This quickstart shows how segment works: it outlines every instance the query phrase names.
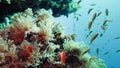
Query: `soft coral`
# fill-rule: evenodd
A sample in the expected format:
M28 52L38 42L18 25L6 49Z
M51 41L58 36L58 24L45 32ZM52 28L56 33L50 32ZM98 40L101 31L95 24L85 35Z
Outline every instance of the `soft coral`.
M29 30L26 28L21 28L23 29L16 27L11 27L10 30L10 35L9 33L8 38L14 41L14 44L19 45L21 42L22 44L23 39L24 41L25 31Z
M17 57L13 55L9 55L11 56L5 56L6 64L5 62L5 67L8 68L26 68L26 66L25 62L19 61L21 60Z

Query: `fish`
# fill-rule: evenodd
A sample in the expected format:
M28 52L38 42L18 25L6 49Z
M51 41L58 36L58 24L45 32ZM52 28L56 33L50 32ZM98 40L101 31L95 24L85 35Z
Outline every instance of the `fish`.
M105 13L107 17L109 13L109 12L107 8L106 8Z
M92 19L93 22L96 18L97 14L98 13L94 13Z
M114 20L110 19L105 19L103 23L103 25L107 26L107 22L112 22Z
M106 26L102 25L101 24L101 28L105 31L106 30Z
M96 39L99 34L97 31L95 34L93 34L92 38L90 40L90 44Z
M120 37L116 37L113 39L120 39Z
M107 19L105 20L104 20L103 24L101 26L102 29L105 30L106 30L107 22L112 22L112 20L111 19Z
M104 35L101 33L100 36L101 37Z
M76 3L78 4L83 1L81 0L80 0Z
M120 52L120 49L118 49L117 48L116 53Z
M93 22L94 21L90 21L88 24L88 30L90 30L92 26Z
M103 25L102 23L101 27L104 31L105 29L106 31L107 21L108 20L104 20Z
M90 34L94 31L89 31L90 32L86 35L86 39Z
M91 48L86 48L82 54L82 56L87 53L90 49Z
M94 4L89 5L91 6L95 6L97 4L92 3Z
M107 26L107 22L109 21L105 20L104 19L103 25L106 26Z
M63 50L60 54L61 62L62 65L65 65L66 59L66 54Z
M97 48L96 50L97 56L99 53L99 48Z
M77 22L79 19L77 16L76 18Z
M88 11L88 14L94 9L92 8L91 7Z
M111 19L106 19L108 23L109 22L113 22L113 20Z
M100 12L96 15L99 16L103 13L101 12Z
M105 52L104 55L106 55L110 52Z

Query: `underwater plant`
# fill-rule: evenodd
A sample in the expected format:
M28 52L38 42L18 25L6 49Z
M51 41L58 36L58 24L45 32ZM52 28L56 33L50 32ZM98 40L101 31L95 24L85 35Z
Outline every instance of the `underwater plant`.
M33 13L32 9L28 8L25 12L21 12L15 13L10 18L6 18L10 21L6 21L6 23L11 23L0 30L0 67L5 68L106 68L106 65L105 65L103 60L95 57L88 54L88 51L91 49L83 42L75 42L72 36L67 36L65 35L62 27L61 26L61 25L54 21L54 17L52 16L52 12L47 10L43 9L38 10L36 15Z

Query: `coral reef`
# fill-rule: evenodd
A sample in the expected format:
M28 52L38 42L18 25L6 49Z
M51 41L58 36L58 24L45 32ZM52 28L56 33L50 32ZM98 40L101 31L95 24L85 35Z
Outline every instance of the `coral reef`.
M33 13L32 9L28 8L25 12L21 12L15 13L9 18L5 18L8 20L5 22L10 24L6 26L0 31L0 67L5 68L106 68L106 67L103 60L95 57L88 54L88 51L91 49L84 44L84 42L75 42L72 36L66 36L63 31L63 29L61 26L61 25L54 21L54 17L52 16L52 12L49 10L41 9L37 11L36 10L36 14ZM66 55L65 64L66 65L62 65L60 58L60 53L63 52L64 50L64 55Z

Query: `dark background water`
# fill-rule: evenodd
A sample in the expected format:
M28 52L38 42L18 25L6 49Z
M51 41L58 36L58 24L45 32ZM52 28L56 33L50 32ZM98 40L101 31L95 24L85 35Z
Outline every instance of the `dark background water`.
M81 7L77 12L71 14L67 17L63 16L56 18L56 21L60 22L63 26L65 30L64 32L69 35L70 34L74 34L75 32L76 36L76 41L81 42L79 41L83 41L91 48L90 53L92 55L94 55L104 60L106 65L107 65L107 68L120 68L120 52L116 53L116 50L119 49L120 49L120 39L113 39L116 37L120 37L120 6L119 8L120 4L120 1L118 0L82 0L81 5L80 3ZM88 23L91 19L93 15L96 11L96 13L102 12L102 14L96 18L93 24L91 29L93 32L87 39L86 36L89 32L87 26L88 28ZM102 37L98 36L90 46L89 43L90 39L93 33L94 34L96 32L98 32L100 35L102 32L103 36ZM105 32L101 29L101 25L104 21L106 19L112 19L112 22L108 22L107 29ZM109 11L109 15L107 16L105 15L105 11L106 7ZM93 9L90 13L89 16L87 13L90 8L94 8ZM96 53L96 48L99 48L99 54ZM109 54L104 54L107 53Z

